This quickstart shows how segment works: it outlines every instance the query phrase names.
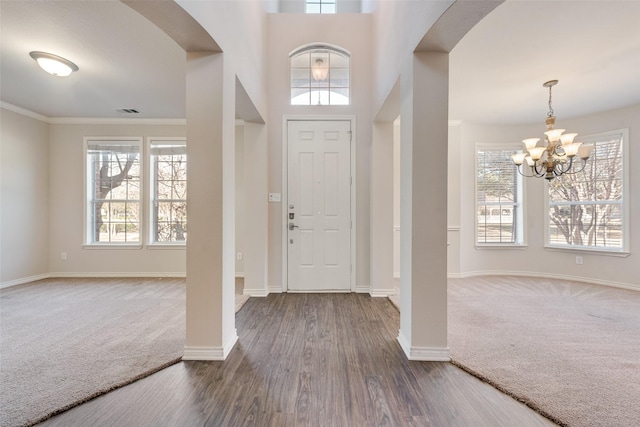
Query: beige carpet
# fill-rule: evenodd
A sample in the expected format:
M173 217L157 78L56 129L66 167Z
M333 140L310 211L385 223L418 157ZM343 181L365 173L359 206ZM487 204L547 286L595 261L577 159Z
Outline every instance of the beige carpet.
M453 361L522 401L560 424L576 427L614 427L640 426L640 292L574 282L516 277L485 277L479 278L449 280L449 345Z
M185 323L185 279L50 279L0 290L0 427L31 425L103 393L132 382L180 360L184 349ZM236 312L249 297L238 295Z

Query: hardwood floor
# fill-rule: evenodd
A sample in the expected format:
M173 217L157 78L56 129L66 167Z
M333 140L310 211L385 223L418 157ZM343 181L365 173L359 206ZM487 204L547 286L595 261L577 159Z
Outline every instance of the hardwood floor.
M449 363L407 361L396 340L399 324L399 314L386 298L375 299L363 294L276 294L263 298L251 298L237 315L239 342L224 362L181 362L137 382L104 395L43 422L41 426L339 426L521 426L549 426L554 424L523 405Z

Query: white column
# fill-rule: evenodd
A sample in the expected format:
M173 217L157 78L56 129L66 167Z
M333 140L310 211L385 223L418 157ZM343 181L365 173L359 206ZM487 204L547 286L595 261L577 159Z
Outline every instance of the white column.
M373 122L371 161L370 232L370 267L371 287L370 294L374 297L385 297L395 293L393 282L393 136L393 122Z
M244 155L244 198L245 213L243 222L244 232L244 294L254 297L268 295L268 157L268 151L266 125L245 122Z
M448 54L437 52L414 53L411 70L402 77L401 138L401 310L400 329L398 339L408 358L412 360L450 360L447 344L447 155L448 133Z
M188 212L186 342L183 360L224 360L238 339L235 327L235 160L235 77L229 70L222 53L188 52L187 57L186 102L188 173Z

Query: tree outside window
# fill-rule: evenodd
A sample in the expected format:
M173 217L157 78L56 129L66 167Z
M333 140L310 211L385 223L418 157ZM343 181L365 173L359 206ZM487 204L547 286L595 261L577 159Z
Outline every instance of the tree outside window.
M151 203L152 218L151 227L151 243L172 244L185 244L187 237L187 165L186 144L184 139L150 139L150 145L152 198Z
M106 243L112 243L123 244L140 242L140 173L141 169L140 160L140 140L94 140L90 139L86 141L87 181L88 193L87 238L87 244Z
M625 249L625 224L627 220L624 206L625 198L624 143L626 132L623 130L581 138L583 142L593 143L595 147L583 170L573 174L565 174L549 183L548 244L552 246L585 248L621 251Z

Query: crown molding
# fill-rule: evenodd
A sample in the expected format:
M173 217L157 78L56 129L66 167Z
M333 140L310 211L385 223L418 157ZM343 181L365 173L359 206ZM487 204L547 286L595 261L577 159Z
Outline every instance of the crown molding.
M0 100L0 107L7 110L38 120L50 124L69 124L110 125L186 125L186 119L152 118L94 118L72 117L48 117Z
M45 116L17 106L0 100L0 107L7 110L38 120L44 122L49 122L49 118Z
M54 124L78 124L101 125L186 125L186 119L138 118L85 118L63 117L57 118L49 118L47 123Z

